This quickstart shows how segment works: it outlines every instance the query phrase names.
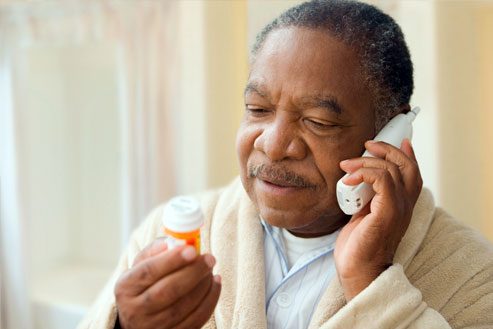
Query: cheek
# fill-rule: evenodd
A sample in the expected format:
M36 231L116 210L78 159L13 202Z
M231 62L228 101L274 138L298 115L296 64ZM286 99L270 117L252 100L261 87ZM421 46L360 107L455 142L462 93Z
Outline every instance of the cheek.
M242 176L246 176L247 167L249 158L254 149L254 144L256 139L259 134L259 130L252 126L242 123L238 131L236 139L236 149Z
M361 136L347 135L327 140L313 142L311 147L316 167L323 178L326 184L329 189L335 189L335 185L340 178L345 174L339 166L340 162L346 159L360 156L364 150L364 142L367 140Z
M317 167L327 186L329 190L335 189L335 184L338 179L342 177L343 173L339 166L340 161L344 160L343 155L341 151L339 143L336 143L328 145L326 144L319 148L318 152L314 152L314 159Z

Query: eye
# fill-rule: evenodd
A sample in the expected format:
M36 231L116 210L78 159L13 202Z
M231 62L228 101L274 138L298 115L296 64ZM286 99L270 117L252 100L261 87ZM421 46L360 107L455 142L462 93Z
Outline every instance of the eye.
M306 124L310 126L319 130L326 130L334 128L339 127L339 125L329 122L317 119L311 118L307 118L303 119Z
M247 112L251 115L255 117L261 117L266 115L270 113L270 110L265 109L263 108L253 107L247 106L246 109Z

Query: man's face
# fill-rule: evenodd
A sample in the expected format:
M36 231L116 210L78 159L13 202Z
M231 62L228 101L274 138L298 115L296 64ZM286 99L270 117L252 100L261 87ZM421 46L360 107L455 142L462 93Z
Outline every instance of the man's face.
M369 91L364 84L363 75L355 52L323 31L311 29L291 27L273 31L269 35L253 63L245 92L246 112L237 136L237 150L239 158L242 182L248 194L257 207L262 218L272 225L286 228L301 235L307 235L327 232L343 214L338 207L335 190L337 181L343 174L339 166L340 161L361 155L364 150L364 142L374 136L374 112Z

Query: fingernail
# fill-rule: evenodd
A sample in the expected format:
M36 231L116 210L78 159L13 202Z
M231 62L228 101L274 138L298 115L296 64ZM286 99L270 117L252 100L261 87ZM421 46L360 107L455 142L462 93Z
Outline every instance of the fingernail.
M214 281L219 284L221 284L222 280L221 276L219 275L215 275L214 277Z
M181 254L184 260L190 261L194 259L197 255L195 248L191 247L186 247L182 252Z
M347 164L349 161L350 160L344 160L339 163L342 165Z
M214 257L212 255L208 255L208 254L204 256L204 259L207 265L211 268L215 265L216 261Z
M367 143L372 144L377 143L377 141L373 140L368 140Z

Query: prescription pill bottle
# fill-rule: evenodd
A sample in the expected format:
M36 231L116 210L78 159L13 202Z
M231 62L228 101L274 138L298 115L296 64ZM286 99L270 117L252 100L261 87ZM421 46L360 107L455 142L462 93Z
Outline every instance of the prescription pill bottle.
M167 237L168 248L171 249L177 246L184 245L190 245L196 248L197 254L200 254L200 228L203 223L203 216L198 201L192 197L184 196L178 196L173 198L165 205L162 220L164 233Z

